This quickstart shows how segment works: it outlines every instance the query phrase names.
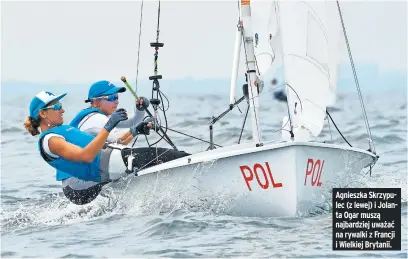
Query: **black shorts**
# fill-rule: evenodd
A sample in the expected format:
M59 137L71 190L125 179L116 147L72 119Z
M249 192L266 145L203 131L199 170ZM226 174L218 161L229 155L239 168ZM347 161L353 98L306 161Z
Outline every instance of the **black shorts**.
M101 192L102 188L106 183L100 183L86 189L80 190L75 190L69 187L70 186L63 187L63 192L66 197L72 202L77 205L83 205L89 203L95 199L99 194Z

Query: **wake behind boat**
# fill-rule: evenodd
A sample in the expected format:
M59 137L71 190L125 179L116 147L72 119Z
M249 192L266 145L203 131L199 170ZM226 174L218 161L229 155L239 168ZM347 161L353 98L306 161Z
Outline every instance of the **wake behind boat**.
M206 151L184 156L167 156L166 152L179 151L167 135L167 121L164 107L160 109L164 114L165 126L156 120L156 131L161 140L167 141L172 148L168 149L158 149L154 147L157 143L149 144L151 162L140 164L141 158L136 149L123 157L131 173L125 182L127 188L138 193L167 190L172 186L168 195L176 197L188 186L189 190L188 199L197 206L201 203L213 204L215 200L223 199L228 203L225 208L225 213L236 215L255 216L294 216L305 213L325 202L330 196L332 187L345 186L365 168L371 169L378 159L371 137L367 117L365 116L369 145L368 150L352 147L333 123L348 145L323 143L319 137L327 118L332 119L326 108L336 102L337 70L337 46L341 31L347 40L346 32L338 2L322 1L314 3L278 1L267 2L242 0L238 20L231 81L230 104L228 109L209 123L210 145ZM259 106L259 97L263 90L265 75L274 71L276 64L283 64L288 110L288 115L283 118L281 131L282 139L279 143L272 143L263 139L260 129ZM247 104L246 116L251 112L252 128L252 141L248 143L240 143L241 136L237 144L224 147L216 147L213 140L214 125L239 103L245 100ZM159 27L156 42L150 44L155 48L155 74L149 78L153 81L152 97L151 101L156 119L160 105L163 101L157 70L158 50L165 45L159 42ZM243 89L244 95L236 102L235 93L242 43L245 50L246 84ZM123 77L122 80L137 98L136 94ZM355 74L351 53L349 52L352 66ZM359 90L358 81L355 75L357 89ZM365 110L360 96L364 116ZM124 185L119 182L111 185ZM139 161L136 167L134 161ZM243 128L246 121L245 115Z

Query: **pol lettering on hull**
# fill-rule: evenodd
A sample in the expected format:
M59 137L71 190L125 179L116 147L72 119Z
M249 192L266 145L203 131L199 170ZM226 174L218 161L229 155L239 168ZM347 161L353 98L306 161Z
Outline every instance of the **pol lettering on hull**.
M310 185L312 186L321 187L322 183L321 181L320 181L323 170L324 164L324 160L317 159L315 162L313 159L309 158L307 162L305 176L304 185L306 186L308 182L308 178L310 175Z
M244 165L240 166L240 168L241 172L246 184L249 191L253 191L251 187L250 182L254 180L254 176L255 174L256 181L258 184L262 189L275 188L283 187L283 183L275 182L273 175L268 162L265 162L265 167L261 164L257 163L253 165L253 169L252 170L250 166Z

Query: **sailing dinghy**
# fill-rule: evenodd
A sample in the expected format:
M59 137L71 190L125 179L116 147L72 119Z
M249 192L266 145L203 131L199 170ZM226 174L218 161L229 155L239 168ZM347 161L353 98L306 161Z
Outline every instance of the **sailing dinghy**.
M161 161L134 169L134 174L129 175L127 184L134 186L137 191L161 194L167 190L169 195L178 196L187 186L190 192L185 198L196 204L206 202L211 206L216 201L224 200L223 212L233 215L258 216L295 216L309 211L331 198L331 187L345 186L365 168L370 168L378 161L367 120L369 148L366 150L349 145L324 143L318 139L328 115L327 107L336 103L337 45L342 36L347 40L339 3L332 1L257 1L241 0L237 27L231 83L230 105L228 110L210 122L210 146L208 150L174 159L161 160L161 156L167 152L165 148L159 152L152 146L153 160ZM287 99L288 115L282 118L281 141L273 143L263 139L260 129L259 96L263 89L263 82L267 73L274 73L278 65L283 67ZM240 102L246 100L252 121L252 141L224 147L216 147L213 141L213 125ZM245 60L247 84L244 88L245 95L236 102L234 94L237 82L241 49L245 49ZM158 49L164 45L158 41L159 28L156 41L150 45L155 48L155 75L149 78L153 81L152 102L155 113L160 102L157 94L160 94L157 70ZM137 156L129 153L126 158L131 166L133 160L138 160ZM168 140L166 127L160 127L162 139ZM355 72L350 51L350 62ZM175 150L174 144L169 142Z

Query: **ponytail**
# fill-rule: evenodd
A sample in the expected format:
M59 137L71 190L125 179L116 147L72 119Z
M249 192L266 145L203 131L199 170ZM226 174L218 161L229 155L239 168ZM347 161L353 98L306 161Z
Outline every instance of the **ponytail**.
M33 136L40 134L39 128L40 124L41 118L35 119L29 116L27 120L24 122L24 126L29 133Z

